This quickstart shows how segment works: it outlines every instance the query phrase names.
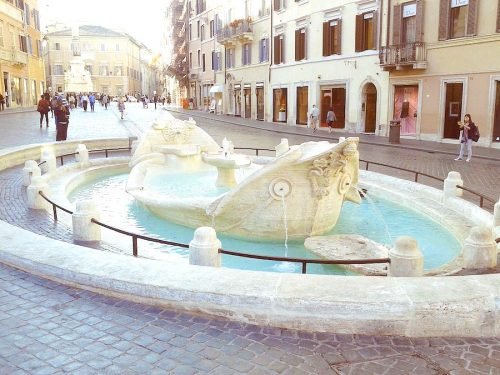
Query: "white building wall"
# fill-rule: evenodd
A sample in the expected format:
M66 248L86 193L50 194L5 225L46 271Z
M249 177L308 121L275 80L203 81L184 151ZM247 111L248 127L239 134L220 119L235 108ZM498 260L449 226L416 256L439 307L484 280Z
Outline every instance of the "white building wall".
M355 53L356 15L371 9L379 9L378 1L307 1L297 2L287 1L285 9L274 13L272 36L285 33L285 64L272 65L271 80L271 92L268 96L267 106L272 109L273 103L272 89L281 88L288 88L288 103L287 124L292 125L296 124L296 114L297 86L308 86L308 105L310 109L314 103L319 106L321 97L321 87L328 85L340 85L346 88L345 130L364 131L364 122L365 116L363 104L365 100L364 90L366 83L373 83L377 91L377 102L376 133L383 134L387 121L387 114L388 73L381 70L379 66L378 49ZM323 56L323 22L331 19L342 19L342 46L341 55ZM305 26L307 30L306 45L306 60L295 61L295 29ZM272 113L267 118L268 122L273 120Z

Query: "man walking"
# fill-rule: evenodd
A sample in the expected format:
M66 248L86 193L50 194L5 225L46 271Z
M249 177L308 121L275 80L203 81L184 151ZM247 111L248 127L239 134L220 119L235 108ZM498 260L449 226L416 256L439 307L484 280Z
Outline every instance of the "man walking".
M94 112L95 101L96 99L94 94L92 93L90 93L89 98L89 100L91 112Z
M3 111L4 109L5 104L5 100L4 96L0 93L0 111Z
M311 123L311 127L313 130L314 133L317 130L319 114L319 109L315 106L317 105L313 104L312 109L310 115Z

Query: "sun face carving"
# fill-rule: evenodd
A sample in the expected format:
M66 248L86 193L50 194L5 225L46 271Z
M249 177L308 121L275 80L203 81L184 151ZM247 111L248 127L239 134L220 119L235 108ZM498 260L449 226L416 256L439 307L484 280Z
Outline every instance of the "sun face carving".
M309 177L311 181L313 193L314 196L320 199L329 195L331 191L333 178L345 174L345 168L351 156L351 152L346 155L336 152L332 152L327 157L314 160L309 170ZM339 189L339 192L343 191L345 189Z
M156 128L160 131L163 138L168 144L183 144L187 142L192 132L192 129L186 126L184 122L176 119L172 121L170 126L166 127L162 127Z

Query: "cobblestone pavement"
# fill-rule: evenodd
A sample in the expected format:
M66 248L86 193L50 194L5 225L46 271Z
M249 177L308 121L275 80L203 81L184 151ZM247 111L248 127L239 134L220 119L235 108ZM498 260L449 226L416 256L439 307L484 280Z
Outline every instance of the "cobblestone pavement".
M350 374L500 374L500 339L451 339L441 338L419 339L314 333L263 327L180 313L151 306L134 303L68 287L0 265L0 323L0 373L5 374L53 374L57 373L88 374Z
M500 339L449 338L411 339L396 337L325 334L268 328L197 316L130 302L72 288L0 265L0 374L45 374L60 373L85 374L389 374L500 374ZM491 159L474 159L470 164L453 162L448 154L381 147L363 143L360 147L362 158L418 169L427 173L444 177L452 168L461 172L466 184L498 198L500 194L500 166L493 151ZM125 137L138 134L162 112L142 109L133 104L128 106L127 120L120 121L114 108L108 111L97 108L97 113L75 112L72 116L69 139L101 137ZM14 168L0 173L0 215L3 219L45 235L65 241L70 241L69 229L62 224L54 225L50 215L27 211L18 171ZM0 115L0 130L5 134L0 140L0 148L51 141L55 138L53 129L38 128L38 118L35 112ZM252 147L273 148L284 135L259 129L232 126L201 118L197 122L220 142L225 135L237 144ZM291 144L313 139L309 134L287 134Z

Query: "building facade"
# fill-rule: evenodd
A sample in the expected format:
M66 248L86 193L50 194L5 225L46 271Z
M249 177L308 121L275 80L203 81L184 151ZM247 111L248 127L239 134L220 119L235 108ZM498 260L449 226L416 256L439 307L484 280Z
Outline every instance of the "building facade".
M42 49L39 14L36 0L0 0L0 72L1 76L0 91L7 99L7 108L31 107L36 105L40 96L45 90L45 75L42 54Z
M78 27L80 55L84 61L86 70L90 72L94 91L114 96L127 94L132 95L140 95L145 88L150 86L149 78L152 74L148 71L148 77L144 77L144 69L150 69L149 65L143 61L144 51L146 47L127 34L116 32L100 26L83 25ZM69 27L48 27L48 31L45 36L46 46L44 57L47 74L47 81L51 90L59 92L65 91L64 73L69 69L75 46L73 37L74 33ZM147 85L143 82L147 79Z
M469 113L481 132L480 145L500 148L500 65L498 61L500 54L500 1L458 0L417 0L409 1L393 0L388 2L386 12L391 15L384 19L383 27L386 31L385 46L380 49L380 61L382 68L390 73L388 117L401 120L403 134L421 139L445 142L458 143L460 130L456 123Z
M388 74L378 66L378 48L380 41L380 1L340 1L324 2L303 0L297 1L274 0L273 4L272 21L272 60L270 85L273 92L268 100L273 112L268 120L301 126L308 126L310 121L309 114L314 104L320 111L320 127L327 127L326 116L329 109L333 108L337 119L334 123L334 128L343 130L385 135L387 120L387 102Z

